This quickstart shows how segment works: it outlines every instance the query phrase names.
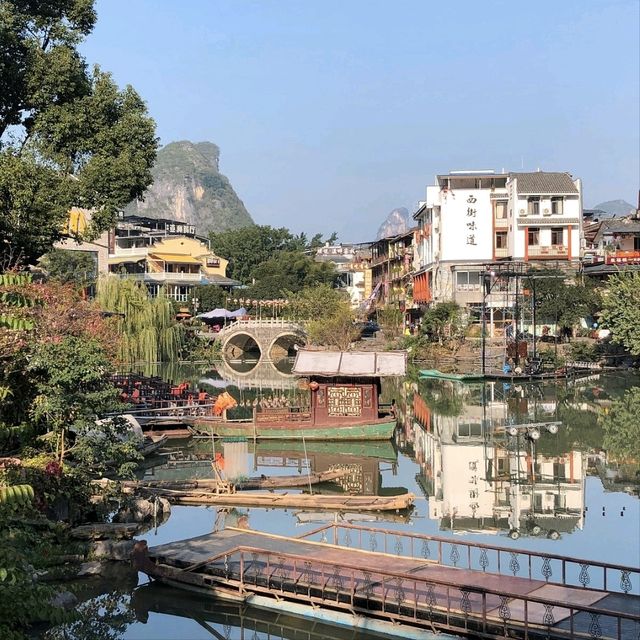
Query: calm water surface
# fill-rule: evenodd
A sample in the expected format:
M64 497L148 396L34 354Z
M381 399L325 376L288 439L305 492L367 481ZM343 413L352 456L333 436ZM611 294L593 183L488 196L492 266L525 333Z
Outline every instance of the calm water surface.
M223 463L228 477L304 473L338 467L348 470L341 487L314 488L314 491L345 491L366 495L387 495L409 490L418 497L410 515L373 516L256 509L221 510L211 507L174 507L170 520L144 535L150 546L180 540L245 522L253 529L284 535L300 535L335 519L385 529L435 535L634 566L640 565L638 479L638 465L627 462L607 423L613 409L626 401L640 381L634 376L617 374L559 383L511 385L500 383L466 384L438 381L384 381L384 400L396 399L401 413L394 443L292 444L215 443L205 440L178 443L168 450L162 465L140 472L140 477L167 479L211 476L210 461L214 455ZM66 629L66 638L103 638L129 640L196 639L383 638L271 612L227 605L149 583L142 574L137 581L113 579L101 588L111 593L110 600L88 600L93 626ZM256 399L297 403L302 393L284 367L247 374L245 364L240 372L225 364L217 370L178 370L167 374L175 380L187 378L212 391L225 387L239 402L238 415L248 412Z

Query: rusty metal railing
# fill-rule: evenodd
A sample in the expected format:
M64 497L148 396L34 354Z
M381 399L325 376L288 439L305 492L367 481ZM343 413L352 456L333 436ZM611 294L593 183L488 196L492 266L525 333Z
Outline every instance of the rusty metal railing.
M388 530L343 523L332 523L303 534L298 539L310 539L351 548L421 559L443 565L505 575L526 577L564 586L575 586L614 593L640 595L640 568L632 567L545 553L430 535Z

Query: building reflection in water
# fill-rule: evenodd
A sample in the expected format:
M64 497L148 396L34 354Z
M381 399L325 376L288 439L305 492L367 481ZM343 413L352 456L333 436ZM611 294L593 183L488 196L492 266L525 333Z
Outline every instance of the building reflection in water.
M556 433L564 428L556 419L557 400L551 395L545 396L542 387L511 386L493 382L475 385L436 381L414 386L407 398L410 420L405 420L405 438L412 443L416 460L420 464L421 472L416 479L428 498L428 517L438 521L442 530L489 532L507 532L514 539L524 535L546 536L554 539L583 527L587 456L578 450L558 450Z

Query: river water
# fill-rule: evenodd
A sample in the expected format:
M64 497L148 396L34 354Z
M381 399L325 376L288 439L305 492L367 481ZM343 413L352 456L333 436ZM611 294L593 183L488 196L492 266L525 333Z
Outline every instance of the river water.
M211 476L210 459L217 457L229 477L301 473L339 467L347 470L340 487L314 488L313 491L346 491L362 495L389 495L409 490L416 495L415 509L408 515L371 516L256 509L221 510L211 507L174 507L170 519L144 535L150 546L180 540L241 523L257 530L286 535L300 535L336 518L365 526L441 536L634 566L640 565L640 504L638 498L639 466L628 462L607 421L640 384L633 374L614 373L567 381L516 385L490 382L475 384L413 379L383 381L383 400L395 399L400 410L399 423L393 443L271 443L192 441L174 443L155 467L140 470L140 477L163 479ZM84 603L85 615L77 624L50 632L50 637L122 640L258 639L383 638L273 612L222 604L174 589L149 584L146 576L117 575L89 585L99 595ZM285 366L246 371L252 367L222 364L214 369L182 368L163 373L170 379L188 379L212 392L225 387L239 402L238 414L250 412L255 399L295 403L302 393Z

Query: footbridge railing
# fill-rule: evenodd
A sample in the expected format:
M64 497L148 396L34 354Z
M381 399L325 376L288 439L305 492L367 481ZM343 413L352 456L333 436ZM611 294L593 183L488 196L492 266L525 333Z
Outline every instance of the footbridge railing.
M343 523L331 523L300 535L298 539L307 539L356 549L381 552L404 557L419 558L442 565L510 576L523 577L559 585L587 588L622 594L640 595L640 568L626 566L553 554L487 544L472 541L413 533L408 533Z

